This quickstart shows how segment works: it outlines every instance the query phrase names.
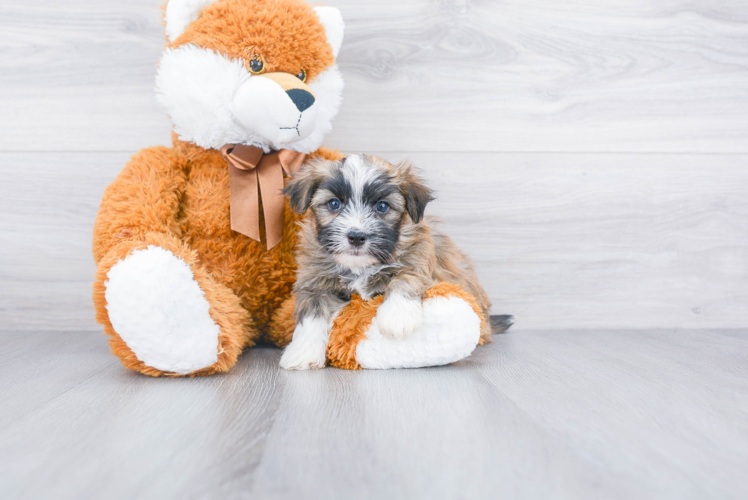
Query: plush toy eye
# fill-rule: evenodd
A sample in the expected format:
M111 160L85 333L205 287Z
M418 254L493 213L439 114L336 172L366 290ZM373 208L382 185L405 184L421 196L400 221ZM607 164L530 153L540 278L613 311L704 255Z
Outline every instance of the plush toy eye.
M383 201L379 201L376 206L376 211L381 214L385 214L389 211L390 207L390 206L387 202Z
M307 78L307 74L305 70L302 69L298 75L295 75L303 82L305 82Z
M329 200L327 204L329 209L334 212L340 210L341 204L340 200L336 199L338 198L334 198L330 200Z
M251 72L256 74L262 72L264 68L264 62L257 56L255 56L250 62L250 70Z

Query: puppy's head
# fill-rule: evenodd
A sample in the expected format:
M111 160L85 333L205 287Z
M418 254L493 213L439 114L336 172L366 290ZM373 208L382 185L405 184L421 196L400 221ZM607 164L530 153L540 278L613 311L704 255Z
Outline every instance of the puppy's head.
M381 159L366 155L351 155L339 161L317 161L310 164L288 184L285 191L295 212L303 213L311 209L318 242L340 265L350 268L361 268L377 263L389 262L398 245L401 233L406 226L421 223L426 206L433 198L431 190L426 187L410 165L406 163L392 165Z

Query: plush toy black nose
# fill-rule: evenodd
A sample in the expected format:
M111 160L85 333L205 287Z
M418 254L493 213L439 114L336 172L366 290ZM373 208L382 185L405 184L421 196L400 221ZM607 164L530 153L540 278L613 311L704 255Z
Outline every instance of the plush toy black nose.
M350 244L356 247L362 246L366 241L366 234L360 231L353 230L348 233L347 237Z
M314 104L315 100L314 96L309 92L305 90L301 89L291 89L286 91L286 92L300 112L303 112Z

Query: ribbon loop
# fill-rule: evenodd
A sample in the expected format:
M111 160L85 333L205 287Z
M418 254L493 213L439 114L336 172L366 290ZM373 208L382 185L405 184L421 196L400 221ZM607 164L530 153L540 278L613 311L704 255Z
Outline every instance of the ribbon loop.
M306 154L300 153L290 150L279 150L277 154L284 171L289 176L294 175L301 167L306 159Z
M254 146L234 145L229 144L221 148L221 154L230 164L236 168L243 170L251 170L255 168L261 160L264 153L262 149Z
M260 194L264 213L267 250L271 249L281 241L283 236L284 220L283 174L292 175L300 169L306 158L306 154L284 149L266 154L259 147L228 144L221 148L221 154L228 163L230 184L230 216L232 229L257 241L261 241L259 209L260 203Z

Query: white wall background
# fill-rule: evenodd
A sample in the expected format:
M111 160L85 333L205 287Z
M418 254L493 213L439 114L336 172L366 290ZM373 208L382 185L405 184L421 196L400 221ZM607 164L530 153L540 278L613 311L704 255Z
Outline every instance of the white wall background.
M366 151L391 159L410 158L424 170L440 198L429 211L444 218L446 229L474 259L497 312L517 315L517 329L746 327L748 323L748 3L743 0L609 0L603 1L491 0L326 0L341 9L348 27L339 60L347 83L342 111L326 144L348 152ZM4 0L0 6L0 328L8 330L96 330L89 294L94 268L90 252L91 229L102 191L137 149L170 142L170 124L152 96L154 73L163 42L158 0Z

